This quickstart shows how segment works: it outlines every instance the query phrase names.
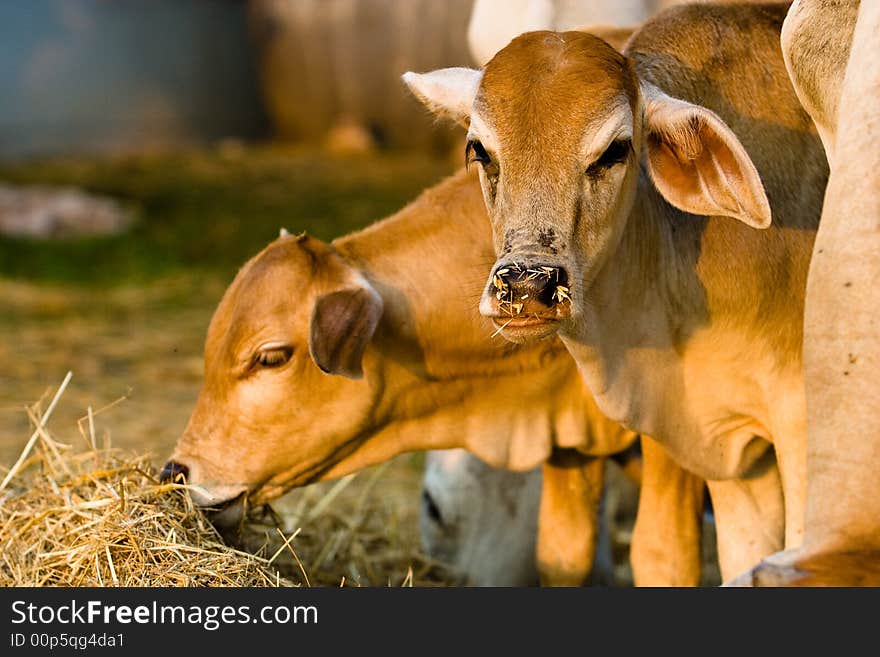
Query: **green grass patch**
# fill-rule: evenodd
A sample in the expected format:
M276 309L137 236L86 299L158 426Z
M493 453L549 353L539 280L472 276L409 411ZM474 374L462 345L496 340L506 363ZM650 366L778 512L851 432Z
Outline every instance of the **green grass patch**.
M71 185L116 198L133 209L137 220L131 230L119 236L55 241L0 238L0 276L36 282L110 286L144 282L185 273L209 273L229 278L247 259L276 237L281 226L328 240L364 226L401 208L423 189L451 172L450 164L419 155L399 154L341 158L322 152L261 147L247 147L108 158L60 158L0 165L0 180L21 184Z

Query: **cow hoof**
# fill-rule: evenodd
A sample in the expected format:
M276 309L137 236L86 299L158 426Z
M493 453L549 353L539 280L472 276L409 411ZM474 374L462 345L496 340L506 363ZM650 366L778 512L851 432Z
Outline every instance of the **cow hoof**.
M788 550L771 555L749 570L722 584L723 587L782 587L795 585L807 574L796 566L798 559L798 551Z

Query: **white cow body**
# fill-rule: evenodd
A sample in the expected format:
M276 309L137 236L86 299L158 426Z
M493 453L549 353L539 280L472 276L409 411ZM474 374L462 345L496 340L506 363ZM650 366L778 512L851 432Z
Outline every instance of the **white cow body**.
M787 66L800 99L816 123L832 167L809 273L804 320L804 372L807 406L807 498L803 546L772 556L731 583L739 585L880 585L880 479L876 476L880 455L880 388L876 376L880 365L880 286L880 131L880 2L845 0L833 3L820 0L795 0L784 22L781 43Z
M508 44L511 39L525 32L537 30L567 30L586 25L625 27L635 26L650 16L658 4L656 0L475 0L468 28L468 41L472 58L481 67L499 50Z
M420 528L423 548L429 556L453 567L466 584L474 586L527 586L537 584L540 580L536 559L539 512L542 483L541 469L519 472L493 468L463 449L427 452L420 518ZM635 517L636 486L620 473L608 480L600 516L600 531L590 583L609 586L615 582L611 532L614 518L620 515ZM678 556L677 550L671 550L664 555L672 561ZM667 585L675 584L675 578L664 580ZM605 473L612 474L614 466L609 465ZM654 558L653 562L662 562L664 558Z

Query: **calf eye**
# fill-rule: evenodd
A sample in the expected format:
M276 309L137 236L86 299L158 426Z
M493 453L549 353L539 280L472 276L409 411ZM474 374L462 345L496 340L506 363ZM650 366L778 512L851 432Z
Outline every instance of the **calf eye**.
M475 161L485 166L491 162L491 158L480 141L478 140L469 140L466 145L465 154L465 161L466 167L470 162Z
M444 524L442 515L438 507L433 498L428 491L423 489L422 494L422 502L425 510L429 518L435 523L442 526Z
M256 355L255 360L255 364L264 368L273 368L282 366L290 360L293 351L291 347L284 346L261 349Z
M598 174L604 170L621 163L625 162L632 148L631 140L627 139L619 139L611 142L602 155L587 168L587 173L591 175Z

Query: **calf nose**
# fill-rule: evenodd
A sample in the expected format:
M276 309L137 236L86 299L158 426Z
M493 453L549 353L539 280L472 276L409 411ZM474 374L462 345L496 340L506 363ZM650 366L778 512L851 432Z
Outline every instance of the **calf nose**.
M529 309L551 308L569 298L569 289L567 272L563 268L545 265L536 265L528 267L515 264L501 265L494 273L492 281L492 290L502 309L512 315L518 315Z
M160 474L160 479L162 482L183 483L185 482L189 475L189 470L187 466L178 463L174 461L168 461L164 466Z

